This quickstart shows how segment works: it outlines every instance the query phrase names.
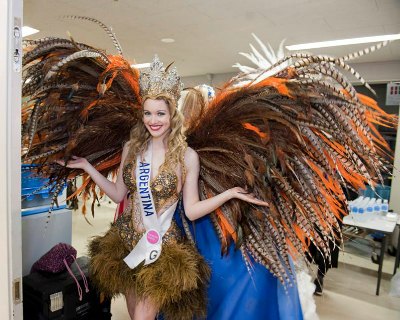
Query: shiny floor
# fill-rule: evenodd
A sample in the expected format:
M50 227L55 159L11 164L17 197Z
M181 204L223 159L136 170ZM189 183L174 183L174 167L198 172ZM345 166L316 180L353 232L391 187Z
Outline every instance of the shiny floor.
M394 264L394 258L390 256L385 256L382 281L379 296L375 295L378 265L372 263L368 255L357 254L357 249L349 245L351 253L341 251L339 261L339 268L330 270L325 278L323 295L315 298L318 316L322 320L342 320L346 319L357 320L391 320L400 320L400 297L393 297L389 295L390 289L390 281ZM114 217L115 206L103 201L100 207L96 208L95 219L88 212L87 217L90 224L86 222L80 211L73 212L73 223L72 244L78 251L78 256L86 254L87 241L91 237L105 232ZM112 320L129 320L124 298L120 297L112 301Z

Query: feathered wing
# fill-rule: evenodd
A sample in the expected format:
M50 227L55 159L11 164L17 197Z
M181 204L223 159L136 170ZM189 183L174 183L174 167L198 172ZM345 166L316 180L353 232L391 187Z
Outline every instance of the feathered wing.
M52 182L56 181L54 200L60 187L65 181L83 173L81 170L71 170L54 163L54 159L63 159L67 161L73 156L85 157L105 176L115 171L119 165L123 143L129 139L130 130L137 120L140 101L139 94L138 71L131 68L128 62L118 55L107 55L102 51L74 41L73 39L47 38L24 42L26 48L23 63L23 93L24 103L22 113L22 162L39 164L39 171L50 177ZM88 176L84 176L83 186L79 191L83 191L85 197L94 189L95 185Z
M328 242L341 235L338 222L346 213L346 201L343 186L358 190L368 184L373 186L381 177L381 171L386 169L389 147L373 125L395 126L396 120L378 107L375 101L365 96L359 95L336 68L350 69L343 60L305 55L294 55L291 60L284 58L269 69L296 58L292 65L260 81L239 85L249 79L245 74L234 78L215 98L199 123L188 138L188 144L198 152L200 159L200 192L202 198L207 198L234 186L245 186L259 198L269 202L269 208L259 207L235 200L224 205L211 215L224 252L231 241L235 242L251 268L249 256L266 267L284 283L290 276L288 256L307 254L308 246L312 242L328 260L330 255Z

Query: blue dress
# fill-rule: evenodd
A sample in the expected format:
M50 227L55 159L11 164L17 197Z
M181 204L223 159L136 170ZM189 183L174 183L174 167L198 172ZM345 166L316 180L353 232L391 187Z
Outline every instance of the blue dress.
M266 268L259 264L255 263L253 273L249 273L246 267L240 251L234 249L233 243L229 249L229 254L221 257L220 242L208 215L193 222L188 222L200 254L205 257L212 270L211 279L208 291L208 302L207 319L212 320L253 320L257 319L268 320L284 320L288 319L303 320L301 307L298 295L297 286L293 285L285 291L279 280L272 275ZM178 209L174 217L181 227L182 221Z

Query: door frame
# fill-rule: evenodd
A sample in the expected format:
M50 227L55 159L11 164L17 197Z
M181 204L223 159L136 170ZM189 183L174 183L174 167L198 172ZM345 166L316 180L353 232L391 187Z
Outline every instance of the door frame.
M0 266L0 313L3 319L14 319L19 320L23 318L22 305L22 260L21 237L21 187L20 172L21 164L20 160L21 140L20 136L21 128L21 70L22 50L21 46L22 30L23 0L2 0L0 4L0 95L0 217L0 255L2 262Z

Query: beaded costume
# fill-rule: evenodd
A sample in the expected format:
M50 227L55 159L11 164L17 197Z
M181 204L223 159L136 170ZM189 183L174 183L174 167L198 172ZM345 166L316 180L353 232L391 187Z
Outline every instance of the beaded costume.
M140 265L132 270L125 263L123 259L135 246L144 232L140 211L137 202L137 193L134 174L132 170L135 166L135 162L124 165L123 179L130 192L129 203L123 213L104 236L95 237L89 244L89 254L91 258L91 267L92 279L99 289L111 297L121 293L125 294L132 290L139 299L148 297L164 315L166 319L192 319L194 315L200 317L205 316L207 302L206 295L206 290L210 272L207 264L194 247L192 243L185 240L174 219L169 229L162 239L162 252L160 258L155 262L146 266ZM162 171L151 181L151 187L157 212L160 216L170 204L177 201L179 196L177 192L178 176L173 172Z

